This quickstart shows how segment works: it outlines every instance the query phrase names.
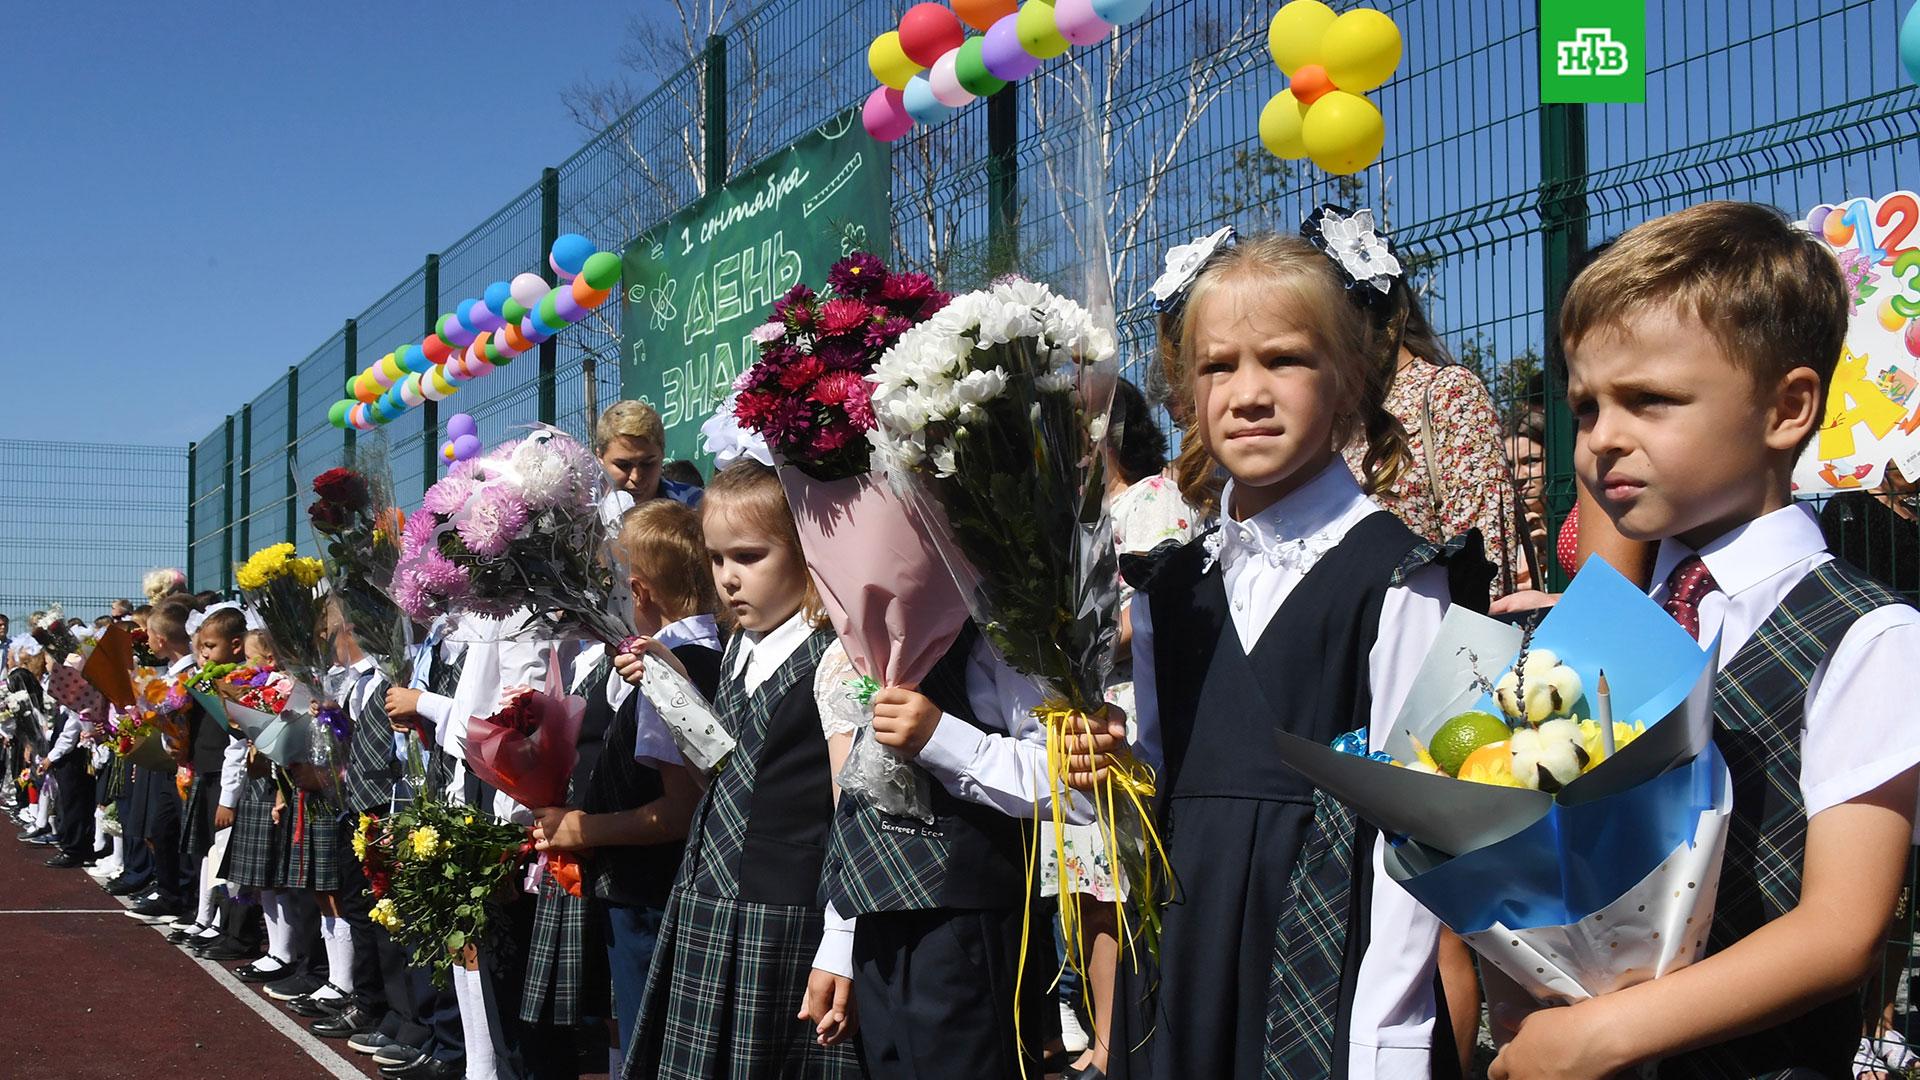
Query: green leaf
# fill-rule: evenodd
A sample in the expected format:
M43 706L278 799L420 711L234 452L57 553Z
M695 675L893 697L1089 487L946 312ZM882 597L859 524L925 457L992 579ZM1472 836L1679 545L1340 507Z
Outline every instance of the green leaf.
M467 935L462 931L455 930L449 933L446 938L446 943L449 949L460 949L464 947L467 942Z

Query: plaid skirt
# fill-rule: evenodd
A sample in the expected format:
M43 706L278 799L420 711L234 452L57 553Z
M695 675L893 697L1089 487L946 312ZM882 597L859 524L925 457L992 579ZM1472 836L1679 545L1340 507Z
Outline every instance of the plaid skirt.
M215 836L214 820L217 809L219 786L217 779L211 781L196 775L190 788L184 812L180 844L180 850L190 859L203 858L213 847Z
M283 851L278 877L278 887L336 893L342 886L339 859L342 844L349 842L344 834L348 827L339 806L320 793L297 790L294 799L283 813L284 836Z
M247 779L235 811L235 821L220 876L236 886L273 889L277 883L284 830L273 823L272 814L275 792L275 780L270 776Z
M623 1080L705 1080L714 1076L738 1080L841 1080L866 1076L854 1042L823 1048L815 1044L813 1025L795 1018L823 932L822 912L816 908L761 904L707 896L677 885L670 896L631 1047L622 1074Z
M606 948L597 919L589 918L589 899L571 896L549 876L542 874L536 899L519 1015L523 1022L570 1026L584 1022L587 1017L605 1015L611 975L607 967Z

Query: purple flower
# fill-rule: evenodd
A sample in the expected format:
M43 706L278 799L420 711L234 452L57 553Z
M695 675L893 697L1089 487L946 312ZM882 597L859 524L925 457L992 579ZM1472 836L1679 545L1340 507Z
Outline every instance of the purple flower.
M337 742L346 740L350 731L350 725L345 711L337 704L329 704L318 707L315 714L315 721L319 728Z
M395 602L411 619L425 622L435 614L432 601L427 595L418 576L411 567L402 566L396 569L392 583L392 595Z
M778 445L789 445L805 437L812 422L811 411L805 402L798 398L785 397L773 400L760 430L769 442Z
M796 285L773 305L772 318L787 324L791 328L805 329L812 324L812 304L815 298L814 291L803 282Z
M469 550L478 556L490 558L502 555L528 520L529 508L518 492L503 484L495 484L487 487L457 526L457 532Z
M871 365L868 349L859 339L837 338L821 341L816 347L814 354L829 371L866 371Z
M424 509L443 518L450 516L458 512L472 495L477 485L474 480L466 476L450 475L433 484L425 494L422 504Z
M457 600L468 592L471 582L467 569L451 561L437 551L428 551L411 566L413 576L423 590L447 600Z
M883 318L868 328L865 339L866 346L870 349L883 352L890 347L909 329L914 325L913 321L901 316L896 315Z
M828 272L828 285L842 296L867 298L888 282L888 274L884 263L871 253L861 251L854 253L834 264Z

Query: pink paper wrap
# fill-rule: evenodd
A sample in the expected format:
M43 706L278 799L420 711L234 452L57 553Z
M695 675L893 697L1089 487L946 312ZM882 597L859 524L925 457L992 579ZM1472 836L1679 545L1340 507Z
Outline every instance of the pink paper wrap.
M788 465L778 467L807 563L832 623L856 670L886 686L914 687L936 665L964 626L969 611L953 577L917 513L890 488L884 477L872 474L836 481L819 481Z
M571 696L554 697L540 691L522 690L507 697L501 712L491 717L472 717L465 739L466 764L476 776L523 805L535 809L566 804L567 785L577 758L577 740L585 708L585 699ZM532 717L531 731L504 720L516 710L525 710Z

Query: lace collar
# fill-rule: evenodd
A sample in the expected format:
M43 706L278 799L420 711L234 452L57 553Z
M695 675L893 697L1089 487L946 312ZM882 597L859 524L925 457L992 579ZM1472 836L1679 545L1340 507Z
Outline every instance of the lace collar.
M1228 511L1221 514L1220 528L1205 539L1208 570L1218 561L1231 568L1246 560L1257 560L1273 568L1287 568L1304 575L1327 553L1337 546L1355 521L1375 509L1338 455L1317 476L1261 512L1243 520L1235 520ZM1229 480L1220 500L1222 508L1231 508L1236 482Z

